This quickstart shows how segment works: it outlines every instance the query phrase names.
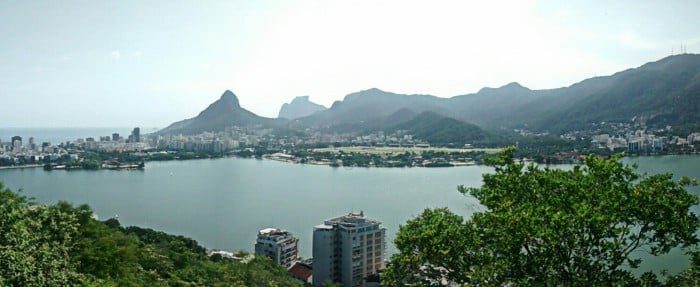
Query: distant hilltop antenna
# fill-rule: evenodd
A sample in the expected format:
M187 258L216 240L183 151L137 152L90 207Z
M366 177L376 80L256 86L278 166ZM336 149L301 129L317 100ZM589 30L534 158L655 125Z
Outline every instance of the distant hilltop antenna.
M678 55L688 54L687 53L687 46L685 44L681 43L680 46L679 53ZM675 48L673 47L672 46L671 55L676 55L675 52Z

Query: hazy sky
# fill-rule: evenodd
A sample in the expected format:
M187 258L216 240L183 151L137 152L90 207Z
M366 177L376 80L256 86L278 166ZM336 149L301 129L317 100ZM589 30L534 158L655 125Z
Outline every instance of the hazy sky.
M664 57L685 44L689 52L700 52L700 1L517 1L509 2L487 1L293 1L201 1L0 1L0 127L164 126L174 121L194 116L227 89L234 91L244 107L261 115L275 117L281 105L296 96L309 95L311 100L328 106L348 93L375 87L393 92L430 94L445 97L475 92L485 86L497 87L514 81L533 89L561 87L597 75L605 75Z

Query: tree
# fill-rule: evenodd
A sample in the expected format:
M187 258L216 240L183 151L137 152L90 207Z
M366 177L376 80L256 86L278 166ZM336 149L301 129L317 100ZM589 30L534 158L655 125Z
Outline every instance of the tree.
M67 256L69 251L72 247L72 238L76 235L77 225L76 219L70 214L65 213L55 207L48 207L34 204L25 197L14 193L7 189L0 182L0 286L67 286L74 285L80 277L77 273L73 272L73 265Z
M667 276L665 282L667 286L700 286L700 250L696 248L688 253L691 255L691 263L689 267L685 270L675 275L671 276Z
M237 262L233 260L213 261L207 256L206 249L192 239L138 227L122 227L118 220L112 219L102 222L92 218L93 213L88 205L76 206L63 202L48 206L36 204L22 196L12 192L0 185L0 286L304 286L303 282L296 280L287 273L286 269L265 258L255 258L246 262Z
M488 161L495 169L495 173L483 175L484 185L478 188L458 187L459 192L476 197L484 207L486 211L474 213L467 221L445 209L426 210L419 216L400 227L395 243L400 252L393 256L384 280L392 286L408 284L427 285L449 282L487 286L556 285L567 286L635 286L655 281L655 275L648 273L638 279L631 271L639 266L641 259L632 255L636 252L647 252L653 255L666 254L674 247L687 247L697 244L698 217L690 211L690 207L698 203L698 198L684 189L693 182L686 178L674 182L671 173L648 176L635 173L635 167L622 164L618 155L607 160L592 156L587 157L582 165L569 170L542 168L515 162L513 158L515 150L510 147L496 158Z

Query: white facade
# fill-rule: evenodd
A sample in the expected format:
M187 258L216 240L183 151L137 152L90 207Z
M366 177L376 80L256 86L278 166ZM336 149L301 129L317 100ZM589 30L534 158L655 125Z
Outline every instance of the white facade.
M259 231L257 237L255 248L255 254L259 256L265 256L269 258L274 262L287 268L291 267L294 262L298 261L298 239L288 232L283 230L272 228L268 228Z

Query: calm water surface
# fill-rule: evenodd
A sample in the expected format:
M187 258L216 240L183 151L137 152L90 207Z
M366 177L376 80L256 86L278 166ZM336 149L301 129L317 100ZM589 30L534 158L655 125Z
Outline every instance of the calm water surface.
M429 207L449 207L452 211L467 216L481 208L475 199L462 195L455 190L458 185L480 186L482 174L492 170L481 166L451 168L332 168L325 166L297 165L265 160L227 158L223 159L158 162L148 162L145 171L45 171L41 169L0 170L0 180L14 190L22 188L26 195L35 197L37 201L49 204L64 200L77 204L88 203L102 220L117 215L122 224L148 227L193 238L208 248L252 251L257 230L268 227L276 227L289 230L299 237L302 257L311 257L312 227L331 217L362 209L366 215L381 220L387 228L388 241L392 241L399 225ZM625 159L640 164L639 171L651 173L672 172L678 176L700 177L700 156L663 156ZM670 255L645 261L643 269L678 271L687 265L687 260L679 249ZM395 252L394 246L389 243L388 252Z

